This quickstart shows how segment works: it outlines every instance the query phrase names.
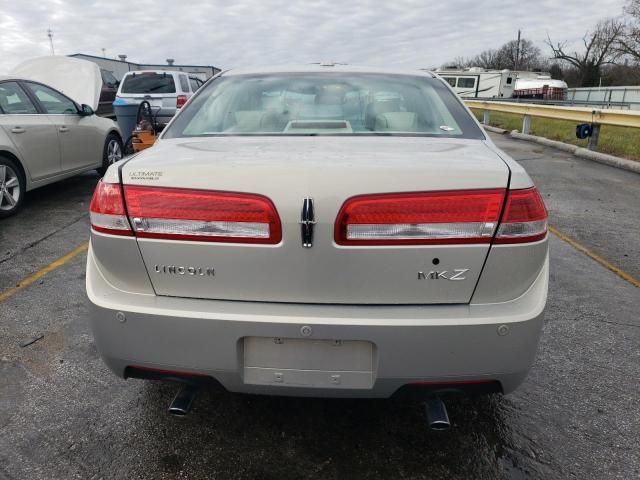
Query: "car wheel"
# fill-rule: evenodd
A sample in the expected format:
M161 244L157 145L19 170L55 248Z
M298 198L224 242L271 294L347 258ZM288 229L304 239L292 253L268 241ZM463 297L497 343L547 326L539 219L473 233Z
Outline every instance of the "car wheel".
M106 138L103 153L103 165L98 170L99 175L104 175L109 166L123 158L123 147L122 142L119 136L111 132Z
M20 170L14 161L8 158L0 157L0 218L7 217L16 213L19 209L23 201L25 192L25 181Z

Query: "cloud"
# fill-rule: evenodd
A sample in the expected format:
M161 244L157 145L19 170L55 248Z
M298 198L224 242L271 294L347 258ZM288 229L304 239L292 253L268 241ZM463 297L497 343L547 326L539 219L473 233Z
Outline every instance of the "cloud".
M435 67L458 56L471 56L487 48L496 48L516 36L518 28L544 50L543 42L548 33L555 39L577 42L603 15L620 15L624 0L603 0L594 8L585 8L583 1L565 0L560 8L556 0L542 0L525 6L521 1L499 2L495 0L434 2L413 0L376 1L372 0L238 0L230 1L192 0L187 2L162 0L109 1L97 0L2 0L0 20L0 71L7 71L22 60L50 53L46 29L53 29L56 54L86 53L100 56L104 47L109 58L126 53L130 60L145 63L164 63L166 58L176 58L176 63L213 65L225 68L239 66L309 62L327 60L357 64L414 67Z

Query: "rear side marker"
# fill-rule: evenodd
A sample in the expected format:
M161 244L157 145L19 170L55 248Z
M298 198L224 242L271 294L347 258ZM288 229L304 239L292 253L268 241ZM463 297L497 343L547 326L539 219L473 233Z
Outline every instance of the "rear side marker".
M93 229L99 232L123 236L134 236L127 217L121 188L119 184L114 184L106 183L100 180L93 195L90 206L90 219Z
M494 243L500 244L515 243L522 243L538 241L543 239L547 233L548 214L543 201L537 189L533 186L532 188L517 190L510 190L507 195L506 203L500 226L497 233Z

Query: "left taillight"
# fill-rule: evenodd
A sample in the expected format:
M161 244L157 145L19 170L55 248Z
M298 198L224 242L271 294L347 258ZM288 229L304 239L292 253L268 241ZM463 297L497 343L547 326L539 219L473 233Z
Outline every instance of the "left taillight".
M133 232L131 229L127 216L124 202L122 189L120 184L106 183L101 179L98 183L93 195L90 206L90 220L92 228L96 231L113 235L128 236L133 236Z
M136 236L142 238L169 239L195 241L265 244L277 244L281 241L282 233L280 218L273 203L266 197L255 194L175 188L134 186L124 186L124 196L130 220Z
M185 105L188 99L186 95L178 95L177 97L176 104L176 108L178 108L178 109Z

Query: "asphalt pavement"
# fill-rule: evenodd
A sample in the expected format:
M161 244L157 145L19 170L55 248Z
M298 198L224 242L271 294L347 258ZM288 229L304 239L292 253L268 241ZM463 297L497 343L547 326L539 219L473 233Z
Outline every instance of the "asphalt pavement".
M206 478L287 479L292 478L513 479L532 478L621 479L640 478L640 290L614 272L552 234L550 291L545 324L537 360L525 383L513 395L451 400L447 404L453 426L448 432L429 432L420 405L403 399L369 401L304 399L239 395L211 389L200 393L191 415L178 419L165 411L177 388L161 383L115 378L100 360L87 323L88 303L84 289L85 259L83 252L0 302L0 479L141 479ZM551 225L618 269L640 278L640 175L595 163L542 146L492 134L497 144L525 166L542 192L549 208ZM20 214L0 222L0 295L23 279L88 241L88 203L98 175L89 173L30 193Z

